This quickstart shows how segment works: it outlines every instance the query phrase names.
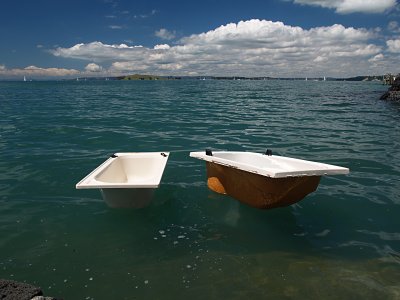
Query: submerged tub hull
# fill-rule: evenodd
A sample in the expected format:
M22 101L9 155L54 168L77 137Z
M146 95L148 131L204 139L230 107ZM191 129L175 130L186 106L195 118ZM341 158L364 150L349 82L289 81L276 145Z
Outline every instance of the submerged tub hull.
M269 209L293 204L301 200L306 196L316 190L320 182L321 176L304 176L280 178L272 178L230 167L210 162L206 162L207 174L207 185L212 191L230 196L248 205L262 209Z
M105 188L100 190L103 198L106 203L109 207L116 208L143 208L151 204L156 190L155 188Z

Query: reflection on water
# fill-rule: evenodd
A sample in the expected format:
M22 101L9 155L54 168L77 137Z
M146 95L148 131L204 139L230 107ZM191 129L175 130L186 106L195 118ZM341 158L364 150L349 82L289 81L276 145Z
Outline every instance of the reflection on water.
M41 286L46 294L71 299L177 299L181 298L240 299L252 297L258 299L398 299L400 295L400 237L398 216L400 212L400 164L399 110L395 105L377 100L385 88L377 84L330 82L289 82L172 81L168 82L66 82L62 83L32 82L22 87L20 83L1 83L0 140L0 277L29 282ZM258 210L207 189L204 163L189 157L189 152L207 148L263 152L270 147L277 154L350 167L351 173L347 176L323 177L317 191L293 206L266 211ZM75 183L112 153L134 151L170 151L171 153L161 184L149 206L141 209L112 209L105 204L97 190L75 190Z

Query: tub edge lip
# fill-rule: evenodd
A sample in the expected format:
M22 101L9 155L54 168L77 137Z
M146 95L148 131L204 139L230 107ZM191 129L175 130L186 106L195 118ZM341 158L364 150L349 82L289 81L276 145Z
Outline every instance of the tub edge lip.
M98 166L75 185L75 189L113 189L111 188L120 189L139 189L148 188L150 189L159 187L170 153L165 151L159 151L157 152L118 152L114 154ZM106 168L114 160L126 156L148 156L160 155L161 157L162 164L160 164L162 168L161 172L155 178L155 180L150 181L147 183L140 183L136 184L128 183L107 183L99 181L95 179L96 175Z

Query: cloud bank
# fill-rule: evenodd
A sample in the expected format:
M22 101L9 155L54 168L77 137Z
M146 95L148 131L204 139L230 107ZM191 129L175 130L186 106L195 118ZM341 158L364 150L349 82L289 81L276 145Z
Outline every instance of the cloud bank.
M284 77L325 76L344 77L365 74L382 74L388 72L399 72L392 66L397 66L400 52L400 39L392 37L382 44L377 44L377 31L360 28L347 27L337 24L331 26L306 29L300 27L287 25L281 22L254 19L225 25L210 31L185 37L173 45L159 44L153 47L131 46L124 44L107 44L100 41L77 44L68 48L61 47L48 51L53 55L61 58L82 60L88 62L84 70L50 68L46 69L31 66L24 69L8 69L0 64L0 75L28 75L32 74L40 76L107 76L137 73L168 75L261 76ZM397 28L398 24L391 23L390 28Z
M306 5L318 6L326 8L335 9L336 12L341 14L358 13L382 13L389 9L396 7L396 0L293 0L294 3Z
M25 76L40 77L67 77L76 76L80 74L81 72L77 70L73 69L55 68L42 68L34 66L29 66L25 68L19 69L18 68L8 69L2 64L0 67L0 76L11 77L21 77Z
M184 75L221 75L238 74L248 76L284 76L317 75L342 76L368 73L374 65L372 60L383 51L382 47L370 42L376 37L376 33L372 30L349 28L337 24L327 27L318 27L307 30L300 27L290 26L280 22L254 19L225 25L204 33L191 35L180 40L180 44L172 46L165 44L155 46L151 48L141 46L113 45L105 44L99 41L83 44L78 44L69 48L59 48L52 50L52 54L59 57L80 59L100 63L109 63L111 66L108 71L114 73L142 72L169 75L179 74Z

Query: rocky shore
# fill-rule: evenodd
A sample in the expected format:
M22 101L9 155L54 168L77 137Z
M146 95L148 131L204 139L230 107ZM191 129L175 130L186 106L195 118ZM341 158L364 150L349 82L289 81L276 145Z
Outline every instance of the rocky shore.
M400 101L400 73L396 78L391 86L386 93L383 94L380 99L382 100L399 101Z
M40 288L26 283L16 282L16 281L0 279L0 299L3 300L57 300L56 298L43 296L43 292ZM57 299L60 300L62 299Z

